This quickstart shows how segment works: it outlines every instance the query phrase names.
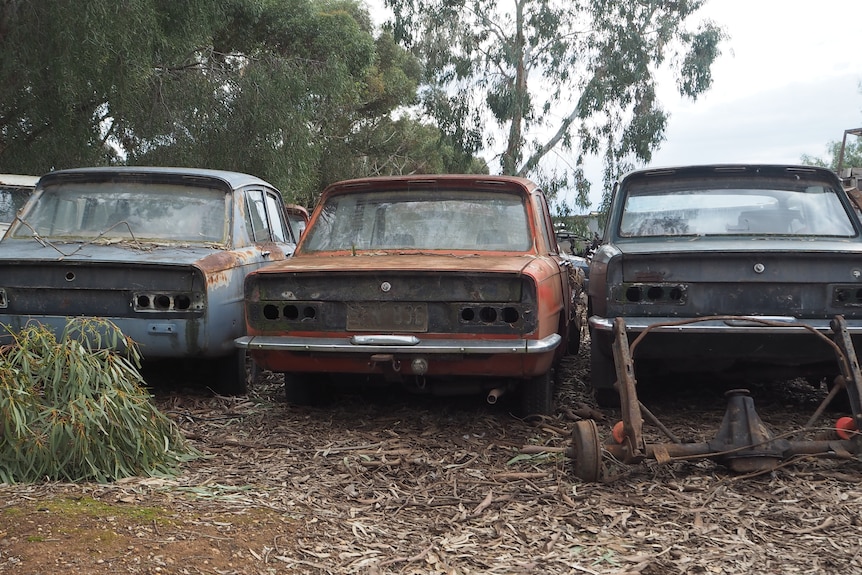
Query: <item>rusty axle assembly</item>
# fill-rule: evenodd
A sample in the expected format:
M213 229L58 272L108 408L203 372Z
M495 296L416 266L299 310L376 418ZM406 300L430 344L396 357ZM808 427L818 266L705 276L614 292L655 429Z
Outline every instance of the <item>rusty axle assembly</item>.
M675 437L637 397L633 352L638 343L654 328L719 319L751 322L774 325L776 321L745 316L712 316L671 323L657 324L641 333L629 344L624 319L615 318L613 349L617 378L615 386L620 396L622 432L615 443L601 445L596 424L593 420L578 421L574 426L568 454L572 459L575 475L585 481L599 481L602 476L602 453L607 453L623 463L634 464L650 458L662 464L677 460L707 458L727 466L732 472L755 473L773 470L783 461L802 455L849 459L862 452L862 436L858 433L845 434L846 438L805 440L798 438L800 430L774 436L757 414L752 397L746 389L737 389L727 392L728 403L721 425L713 439L703 442L685 443ZM831 391L808 421L806 428L811 427L840 391L846 390L852 413L847 423L852 431L862 429L862 372L843 316L838 315L831 322L832 338L806 326L800 326L826 341L834 350L841 370ZM659 428L670 441L666 443L647 443L643 434L644 419Z

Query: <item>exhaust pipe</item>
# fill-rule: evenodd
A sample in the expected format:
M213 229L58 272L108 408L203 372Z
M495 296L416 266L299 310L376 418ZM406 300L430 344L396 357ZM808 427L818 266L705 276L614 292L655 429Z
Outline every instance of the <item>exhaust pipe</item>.
M486 398L487 403L492 405L496 403L500 396L502 396L505 392L505 388L499 387L501 388L497 388L490 390Z

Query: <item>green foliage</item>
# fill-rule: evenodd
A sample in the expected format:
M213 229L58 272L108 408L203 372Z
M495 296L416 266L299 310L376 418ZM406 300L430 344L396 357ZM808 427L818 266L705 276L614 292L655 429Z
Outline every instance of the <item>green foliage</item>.
M559 164L568 165L550 178L556 183L547 189L575 188L577 206L587 208L590 185L584 178L584 158L593 154L604 157L606 186L630 164L650 161L652 152L663 140L668 117L655 96L659 70L671 70L680 94L694 99L712 85L711 66L719 54L724 32L708 20L689 30L690 17L702 6L704 0L681 2L606 0L515 0L505 3L483 0L385 0L395 15L390 25L393 34L425 64L424 85L420 91L424 111L445 134L461 157L469 157L482 150L495 150L503 173L543 179L541 164L553 150Z
M140 357L135 345L110 322L91 318L70 319L59 340L50 329L40 325L29 325L14 335L14 343L0 348L0 469L0 482L29 482L45 480L105 482L131 476L173 473L179 463L197 455L174 424L151 403L138 370Z
M832 141L827 144L827 158L817 157L804 154L800 160L802 164L824 167L834 170L839 170L839 160L841 156L842 141ZM847 135L846 138L845 146L841 168L862 168L862 137Z
M150 0L69 2L65 0L16 1L6 2L0 13L0 171L41 174L54 169L109 164L193 166L237 170L256 174L276 185L290 201L310 205L319 189L345 173L353 177L394 166L386 144L399 133L384 127L396 109L414 103L421 70L418 60L397 44L389 33L376 37L366 8L356 0ZM441 159L433 165L446 169L451 154L436 128L405 117L400 128L413 135L414 148L402 144L397 152L410 164L425 162L430 150Z

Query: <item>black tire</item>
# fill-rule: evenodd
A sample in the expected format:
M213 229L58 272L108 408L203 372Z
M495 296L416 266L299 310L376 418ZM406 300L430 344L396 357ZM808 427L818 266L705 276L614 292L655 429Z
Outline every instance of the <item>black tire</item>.
M521 415L525 417L530 416L540 416L553 414L554 406L554 381L550 370L544 374L522 382L519 387L520 393L520 403Z
M233 353L224 357L218 358L213 362L212 366L216 391L223 395L245 395L248 391L248 375L246 367L246 351L243 349L238 349Z
M602 351L595 337L591 338L590 361L590 369L591 385L594 391L595 398L599 407L606 407L611 408L620 406L620 398L618 392L614 386L616 379L616 373L613 359L605 355Z

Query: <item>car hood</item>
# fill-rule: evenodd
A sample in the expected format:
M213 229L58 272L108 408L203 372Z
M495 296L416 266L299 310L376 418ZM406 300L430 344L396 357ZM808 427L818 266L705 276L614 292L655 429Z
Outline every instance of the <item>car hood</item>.
M330 255L310 254L296 255L286 260L269 265L258 271L262 274L285 273L389 271L414 272L442 272L446 271L465 272L527 273L531 270L554 264L549 259L530 254L507 255L467 254L433 254L414 252L404 252L395 254L390 253L347 255Z

